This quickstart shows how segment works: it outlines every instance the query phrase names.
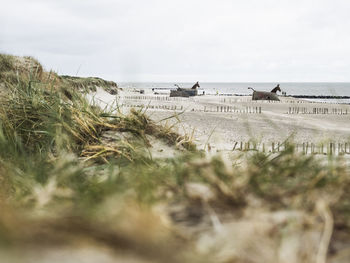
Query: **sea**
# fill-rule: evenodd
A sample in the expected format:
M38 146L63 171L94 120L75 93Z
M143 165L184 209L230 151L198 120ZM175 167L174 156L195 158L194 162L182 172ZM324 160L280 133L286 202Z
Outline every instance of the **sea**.
M200 86L199 93L203 91L208 95L214 94L225 95L249 95L253 92L247 88L251 87L256 90L267 91L271 91L278 84L280 84L281 91L286 93L286 95L296 95L319 96L350 96L350 82L275 82L230 82L232 83L224 82L199 82ZM183 88L191 88L195 83L156 82L126 82L117 84L122 88L149 89L154 89L159 91L168 92L172 89L176 89L175 83L176 84ZM350 103L350 99L311 99L313 100L325 102Z

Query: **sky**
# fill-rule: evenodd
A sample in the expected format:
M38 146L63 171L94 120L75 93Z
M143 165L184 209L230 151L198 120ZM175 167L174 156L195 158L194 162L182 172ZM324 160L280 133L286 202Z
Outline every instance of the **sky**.
M0 0L0 52L18 55L30 55L38 59L47 70L51 69L60 74L83 76L97 76L120 82L132 81L137 82L275 82L343 82L350 81L350 15L350 1L345 0L176 0L12 0Z

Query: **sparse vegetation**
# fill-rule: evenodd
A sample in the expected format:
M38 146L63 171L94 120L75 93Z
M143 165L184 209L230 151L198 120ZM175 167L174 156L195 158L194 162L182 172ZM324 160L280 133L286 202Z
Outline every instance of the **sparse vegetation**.
M0 54L0 70L1 74L3 72L14 70L14 60L13 56L5 54Z
M116 83L112 81L107 81L100 78L95 77L91 77L85 78L62 75L60 78L63 83L62 84L66 86L71 88L73 87L81 91L96 91L96 87L100 87L104 89L108 92L112 94L117 94L117 91L118 87Z
M26 251L41 249L76 247L86 244L108 247L116 257L121 254L132 255L136 262L287 262L282 259L289 253L295 255L295 262L323 262L325 248L329 259L336 259L350 240L350 207L348 189L350 182L349 171L342 159L321 160L314 157L296 154L292 145L281 153L248 153L231 163L225 162L220 158L207 159L201 152L196 150L191 140L153 122L141 111L132 110L128 115L108 112L89 104L76 89L68 87L75 78L64 77L62 82L57 76L49 81L45 72L40 75L20 75L9 82L2 74L0 83L5 80L7 95L1 97L0 118L0 258L3 250ZM181 154L170 158L152 158L150 136L182 150ZM14 70L10 56L0 55L0 74Z

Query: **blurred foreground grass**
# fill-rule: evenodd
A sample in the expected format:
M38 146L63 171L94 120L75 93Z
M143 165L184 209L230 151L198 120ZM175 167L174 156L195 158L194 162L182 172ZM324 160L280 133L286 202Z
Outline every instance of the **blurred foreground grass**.
M62 252L56 261L76 262L71 251L79 251L83 246L96 253L88 256L81 254L83 262L320 262L350 262L350 195L348 191L350 184L349 171L343 159L317 159L312 156L297 155L292 145L279 154L255 153L238 157L232 162L223 161L220 157L209 158L197 150L189 138L172 132L169 128L155 124L143 112L133 110L127 115L108 112L88 103L77 88L84 84L70 86L53 73L46 73L35 60L22 67L16 65L16 58L8 55L0 55L0 86L1 90L0 125L0 254L0 262L56 262L51 256L57 249ZM177 150L177 154L172 157L155 158L152 142L158 141ZM110 255L110 259L98 260L97 256L101 252Z

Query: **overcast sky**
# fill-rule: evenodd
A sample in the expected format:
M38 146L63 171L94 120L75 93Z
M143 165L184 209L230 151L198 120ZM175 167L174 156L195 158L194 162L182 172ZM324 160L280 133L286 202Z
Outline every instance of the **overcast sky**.
M278 82L289 81L350 81L350 0L185 0L44 0L1 0L0 19L0 52L21 55L31 55L40 60L46 69L52 69L61 74L88 76L98 76L117 81L211 81L215 82L266 81Z

